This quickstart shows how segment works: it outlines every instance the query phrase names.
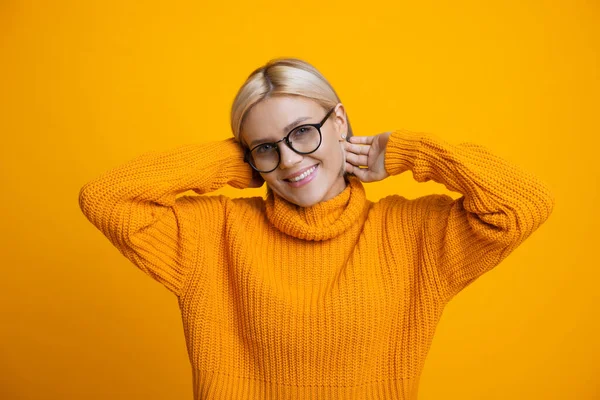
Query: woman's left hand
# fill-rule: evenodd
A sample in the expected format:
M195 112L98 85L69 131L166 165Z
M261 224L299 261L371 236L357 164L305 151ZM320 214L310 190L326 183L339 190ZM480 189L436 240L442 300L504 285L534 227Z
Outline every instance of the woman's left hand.
M345 168L346 172L352 173L364 182L373 182L382 180L389 176L385 168L384 159L385 161L385 152L389 137L392 132L386 132L372 136L354 136L349 139L351 143L345 142L344 144L346 152L346 161ZM367 168L360 168L361 166Z

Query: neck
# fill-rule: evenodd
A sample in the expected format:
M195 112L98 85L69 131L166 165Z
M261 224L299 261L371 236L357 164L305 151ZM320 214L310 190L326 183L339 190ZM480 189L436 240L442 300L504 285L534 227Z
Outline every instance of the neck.
M342 176L342 183L345 187L336 196L308 207L301 207L289 202L272 192L267 197L265 210L268 218L273 225L285 234L307 240L326 240L339 235L356 225L357 221L363 217L369 203L366 198L363 186L357 177L349 176L347 182Z
M331 187L322 200L322 201L326 201L331 199L335 197L344 191L347 186L348 182L345 176L341 175Z

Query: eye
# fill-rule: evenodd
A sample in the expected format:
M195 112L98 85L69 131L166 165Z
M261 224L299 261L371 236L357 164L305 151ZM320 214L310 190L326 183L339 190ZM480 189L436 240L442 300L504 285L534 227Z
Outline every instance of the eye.
M254 151L255 153L260 154L264 154L270 152L271 150L272 152L275 147L272 143L264 143L266 144L259 145Z
M312 127L308 126L303 126L296 128L296 130L294 131L294 135L300 136L302 135L310 132Z

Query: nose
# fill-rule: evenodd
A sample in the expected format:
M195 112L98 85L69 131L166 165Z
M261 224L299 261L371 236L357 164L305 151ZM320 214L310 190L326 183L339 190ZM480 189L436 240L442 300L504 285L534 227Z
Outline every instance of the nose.
M277 145L279 145L279 152L281 158L279 167L282 169L289 168L297 164L303 160L303 156L295 152L283 141Z

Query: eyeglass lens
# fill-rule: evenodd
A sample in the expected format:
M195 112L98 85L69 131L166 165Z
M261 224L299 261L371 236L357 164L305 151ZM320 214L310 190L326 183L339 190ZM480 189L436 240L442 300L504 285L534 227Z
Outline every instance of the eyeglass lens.
M301 154L308 154L317 150L321 143L321 136L319 131L315 126L306 125L295 128L288 136L289 144L294 151ZM278 165L280 161L280 155L276 144L270 143L265 143L254 148L250 154L250 161L255 168L261 172L268 172L274 170Z

